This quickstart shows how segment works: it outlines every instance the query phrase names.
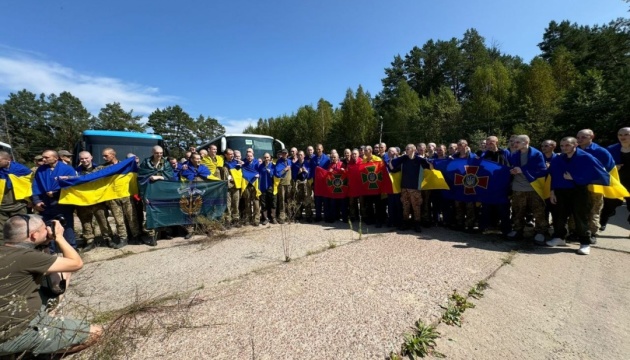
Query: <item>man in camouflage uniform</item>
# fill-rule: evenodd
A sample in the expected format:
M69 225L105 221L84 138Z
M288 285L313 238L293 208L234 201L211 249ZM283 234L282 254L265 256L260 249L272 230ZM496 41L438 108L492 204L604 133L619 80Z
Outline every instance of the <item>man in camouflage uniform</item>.
M93 219L95 218L101 233L109 248L112 246L111 242L112 234L105 214L106 208L104 203L100 203L95 205L83 206L77 206L76 209L77 215L82 223L83 232L82 236L85 241L84 252L90 251L99 245L95 241L95 236L93 224ZM97 170L92 161L93 159L91 154L85 150L79 153L80 164L76 169L78 176L87 175Z
M523 232L525 225L525 218L528 213L533 213L535 220L535 231L534 242L540 245L544 244L549 225L547 217L545 215L545 202L538 194L531 185L525 174L533 178L537 178L548 171L543 154L538 150L530 146L530 138L526 135L518 135L513 141L514 148L518 150L510 155L509 163L512 167L510 172L513 176L512 187L512 214L513 230L506 236L511 239L519 239L523 237Z
M252 152L247 152L245 161L242 165L243 169L249 169L249 172L256 173L255 177L249 181L243 181L243 183L247 182L247 184L243 190L242 197L244 200L245 208L243 214L243 223L246 224L248 223L253 226L259 226L260 222L260 215L259 190L256 182L259 177L258 170L260 166L258 160L254 159L254 156Z
M311 185L308 183L310 168L310 162L305 157L305 153L302 151L298 151L298 160L292 164L292 175L295 185L296 217L296 219L301 219L303 209L305 213L305 217L308 222L312 222L312 202L313 202Z
M156 145L152 149L152 156L145 159L140 163L138 173L141 186L141 195L144 196L144 191L147 185L156 181L170 181L174 176L173 167L164 157L164 152L162 147ZM158 234L155 229L146 229L146 221L143 230L147 235L148 239L144 239L146 244L150 246L156 246ZM142 205L146 210L146 205L143 200ZM172 237L165 233L165 238Z
M241 228L239 212L239 206L241 195L241 184L239 181L235 181L232 172L236 174L241 174L241 166L243 163L240 159L236 159L234 150L227 148L224 153L224 168L228 182L228 188L226 212L226 222L225 226L228 228L232 226Z
M15 162L14 163L10 154L4 151L0 151L0 178L5 180L4 192L0 206L0 226L4 227L4 225L8 219L12 216L20 214L27 214L27 202L25 199L16 201L13 184L10 184L9 174L20 176L27 176L30 170L23 165ZM3 243L3 235L0 230L0 244Z
M118 241L114 245L114 249L120 249L128 244L129 240L125 223L125 220L127 220L132 236L135 241L140 236L137 216L129 197L126 197L107 201L106 204L112 213L116 224ZM97 171L106 167L117 164L119 161L116 157L116 151L112 148L107 148L103 150L102 155L104 163L97 167Z
M282 224L286 222L288 217L289 218L294 216L295 209L291 210L289 207L294 205L289 204L289 195L291 191L292 174L291 173L291 161L288 157L288 153L287 149L283 149L277 154L279 155L277 159L275 169L276 169L275 176L280 179L280 182L278 188L276 201L278 217L278 223Z

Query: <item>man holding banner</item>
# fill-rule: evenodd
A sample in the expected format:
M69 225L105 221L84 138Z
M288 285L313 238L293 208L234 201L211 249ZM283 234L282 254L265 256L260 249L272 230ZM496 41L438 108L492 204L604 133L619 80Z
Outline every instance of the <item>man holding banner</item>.
M522 238L525 225L525 218L529 211L533 213L535 221L534 232L535 230L534 242L540 245L544 244L549 225L545 212L545 204L544 200L541 196L534 188L531 183L545 177L547 173L547 168L543 154L538 150L530 146L530 138L526 135L518 135L513 142L518 151L511 154L509 161L513 167L510 172L513 176L512 187L513 230L508 234L508 238L515 239Z
M35 210L38 210L44 221L47 221L63 217L65 221L64 230L64 237L72 247L76 249L76 243L74 229L74 207L71 205L64 205L59 203L61 193L61 189L59 181L61 177L74 177L77 175L75 170L70 166L60 161L57 152L52 150L46 150L41 154L45 164L39 167L35 173L32 185L32 200ZM52 251L56 251L54 243L50 245Z
M413 210L413 227L416 232L421 232L421 216L420 212L422 203L421 188L424 176L424 169L432 169L433 167L425 158L416 153L416 147L412 144L408 144L405 149L405 154L395 159L390 159L388 166L393 171L400 166L402 174L401 183L402 220L400 229L404 230L412 227L412 222L409 218Z

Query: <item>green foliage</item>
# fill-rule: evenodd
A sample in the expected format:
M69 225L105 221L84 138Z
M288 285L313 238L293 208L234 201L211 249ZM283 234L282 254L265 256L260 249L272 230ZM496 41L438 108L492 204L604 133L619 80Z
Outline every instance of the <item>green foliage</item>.
M476 306L469 302L467 298L454 291L449 297L448 301L447 306L441 306L445 311L442 316L442 321L448 325L452 325L461 326L461 317L465 310L469 308L473 308Z
M163 109L157 109L149 115L149 119L147 123L149 127L153 128L154 132L162 135L170 151L174 156L179 157L191 146L196 145L194 134L195 122L191 116L182 109L178 104L174 106L169 106Z
M436 345L436 340L440 337L440 333L436 331L435 327L431 325L425 325L422 321L418 320L416 322L412 333L404 335L404 341L402 345L402 355L410 358L411 359L422 358L433 353ZM393 354L389 356L392 359L396 358L397 354Z
M146 128L146 125L139 123L142 117L139 115L133 115L133 109L128 112L124 111L118 102L107 104L101 109L97 119L96 129L138 132L144 132Z

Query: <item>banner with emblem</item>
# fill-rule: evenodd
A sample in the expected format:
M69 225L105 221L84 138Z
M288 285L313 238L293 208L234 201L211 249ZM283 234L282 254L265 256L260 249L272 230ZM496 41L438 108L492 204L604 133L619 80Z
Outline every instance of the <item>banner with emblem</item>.
M500 204L509 202L508 196L511 182L511 175L508 167L487 160L466 158L468 159L438 160L434 161L434 167L441 172L451 191L444 191L443 196L451 200L470 202L478 202L490 204Z
M158 181L148 184L144 200L146 207L146 223L148 229L177 225L192 225L198 222L198 218L203 217L210 220L220 220L226 208L227 200L227 181L188 182Z
M392 183L388 171L386 170L384 162L381 161L377 162L370 162L353 165L348 167L349 192L348 196L353 197L375 195L379 195L383 193L389 194L393 193Z
M315 183L314 193L316 196L320 196L328 198L339 199L344 198L348 196L348 183L347 172L344 170L339 170L327 171L320 167L317 167L315 177L316 178Z

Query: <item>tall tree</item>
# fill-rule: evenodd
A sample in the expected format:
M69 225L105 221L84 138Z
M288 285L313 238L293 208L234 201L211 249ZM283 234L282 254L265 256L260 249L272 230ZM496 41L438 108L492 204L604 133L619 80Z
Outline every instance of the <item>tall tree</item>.
M128 112L124 111L118 102L106 104L100 111L97 120L95 128L99 129L110 130L140 132L144 132L147 125L140 123L142 116L138 115L133 115L133 109Z
M6 101L2 106L0 113L5 118L0 118L0 122L2 141L12 145L14 153L17 159L21 161L29 161L37 154L48 148L54 147L50 132L46 125L45 119L47 104L44 94L37 95L26 90L22 90L16 93L11 93Z
M157 109L149 115L149 119L147 125L152 128L155 133L162 135L170 151L175 155L179 157L191 146L196 145L193 130L195 126L193 118L178 105L173 106L169 106L163 109Z
M48 95L47 127L51 130L52 142L56 148L72 150L77 141L79 140L83 131L90 128L91 120L91 115L83 105L80 99L74 96L70 93L64 91L58 95L52 94Z
M193 135L197 143L204 143L209 141L225 133L225 127L220 124L218 120L211 117L210 116L206 117L200 114L194 122L193 131Z

